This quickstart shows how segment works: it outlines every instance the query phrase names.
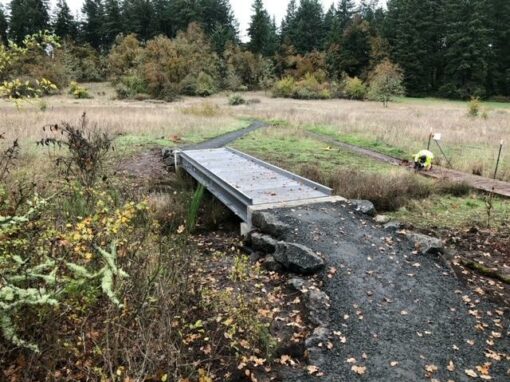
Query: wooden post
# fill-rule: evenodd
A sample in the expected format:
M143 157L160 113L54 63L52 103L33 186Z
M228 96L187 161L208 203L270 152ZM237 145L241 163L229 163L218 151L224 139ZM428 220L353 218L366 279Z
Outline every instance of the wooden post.
M496 179L497 173L498 170L501 157L503 144L503 140L501 140L500 143L499 151L497 161L495 170L493 179Z

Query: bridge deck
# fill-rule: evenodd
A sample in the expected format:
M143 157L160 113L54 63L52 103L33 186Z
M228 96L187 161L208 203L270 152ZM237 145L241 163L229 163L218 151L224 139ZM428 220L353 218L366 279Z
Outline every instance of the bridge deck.
M324 186L230 148L222 148L218 149L192 150L176 152L176 164L182 167L241 218L248 222L248 207L254 206L324 198L331 196L332 190Z

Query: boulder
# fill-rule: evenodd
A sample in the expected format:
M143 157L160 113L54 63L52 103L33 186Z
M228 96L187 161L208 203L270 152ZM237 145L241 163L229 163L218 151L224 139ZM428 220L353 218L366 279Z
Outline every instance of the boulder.
M259 251L266 254L270 254L275 252L277 244L277 241L270 236L262 234L257 232L254 232L250 234L251 246L254 250Z
M367 200L352 200L350 201L354 206L356 211L360 212L369 216L374 216L376 215L376 211L375 207L373 203Z
M285 232L289 231L291 228L286 224L282 222L273 214L267 212L255 211L252 216L252 223L257 229L266 234L270 235L274 237L279 237L283 236Z
M422 254L438 254L444 252L444 248L443 244L441 240L433 237L422 234L416 233L407 233L406 235L410 241L414 244L415 248Z
M304 274L309 274L317 272L323 268L325 264L324 260L309 248L300 244L283 242L279 242L276 247L276 250L273 255L275 259L287 269L293 272Z
M263 262L262 265L266 270L274 272L280 272L283 268L281 264L275 260L275 258L271 255L269 255L265 257Z
M317 289L312 289L306 294L305 303L306 308L309 310L309 319L313 324L321 326L325 326L329 321L329 316L330 300L328 295L324 292Z

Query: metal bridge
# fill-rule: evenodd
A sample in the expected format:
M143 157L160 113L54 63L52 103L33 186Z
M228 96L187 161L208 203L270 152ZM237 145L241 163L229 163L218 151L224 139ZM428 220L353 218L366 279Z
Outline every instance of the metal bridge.
M251 227L251 213L258 209L268 209L330 201L338 198L331 198L332 190L329 188L231 148L175 151L175 167L184 169L246 223Z

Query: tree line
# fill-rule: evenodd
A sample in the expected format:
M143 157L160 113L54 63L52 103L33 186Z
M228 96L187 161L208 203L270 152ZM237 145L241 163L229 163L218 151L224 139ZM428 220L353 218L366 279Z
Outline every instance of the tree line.
M47 0L12 0L8 10L0 9L0 38L5 44L9 38L19 43L27 35L46 29L65 39L71 39L82 44L88 44L101 53L108 53L119 34L135 34L142 43L161 35L174 39L180 31L186 31L191 22L200 25L213 49L220 57L233 45L271 61L274 75L278 78L299 72L315 74L319 80L338 81L345 75L366 80L379 63L389 59L403 70L405 87L408 95L417 96L435 95L454 98L510 96L510 1L503 0L388 0L385 8L376 0L339 0L325 12L319 0L290 0L286 14L280 25L270 16L261 0L253 0L251 21L248 30L249 41L243 44L239 37L239 28L228 0L85 0L80 19L74 18L65 0L58 0L54 10L50 11Z

